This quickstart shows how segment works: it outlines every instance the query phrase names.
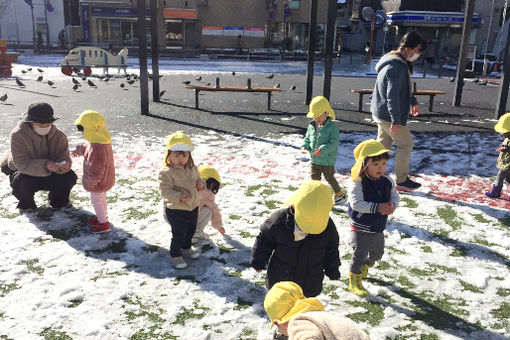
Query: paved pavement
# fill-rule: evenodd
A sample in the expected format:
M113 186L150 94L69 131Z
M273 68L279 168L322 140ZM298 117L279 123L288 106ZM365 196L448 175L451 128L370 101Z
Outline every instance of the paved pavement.
M85 84L77 91L73 91L71 77L55 79L54 87L36 81L37 74L25 74L23 80L27 87L20 89L13 79L0 79L0 95L7 92L9 99L0 106L0 112L3 122L0 126L0 136L6 136L18 118L32 102L46 101L53 105L60 119L57 124L66 131L74 131L73 121L84 109L94 109L104 114L112 132L146 136L161 136L178 129L194 133L198 130L203 131L212 130L228 133L253 135L261 138L288 133L303 133L309 120L304 117L308 107L304 104L305 96L306 74L278 74L270 81L264 74L246 73L203 73L201 83L214 82L216 77L220 77L221 85L245 86L248 78L252 79L252 86L272 86L279 82L283 92L273 94L272 110L267 111L267 96L263 94L216 92L200 93L200 110L194 109L194 91L185 89L183 81L190 80L195 85L198 72L165 75L161 79L160 88L166 90L161 103L150 102L150 116L141 116L139 103L140 91L138 81L121 89L120 84L126 80L122 78L112 78L108 84L99 79L91 78L98 87L93 88ZM428 97L419 97L422 115L415 119L411 119L410 126L415 133L462 132L493 132L494 121L494 108L499 87L492 85L482 86L466 80L461 108L452 106L454 84L447 78L415 78L418 89L438 89L448 94L435 97L434 112L427 112ZM333 77L331 101L337 115L339 130L345 131L377 131L368 111L370 99L365 95L363 112L357 112L358 96L350 92L350 88L373 88L375 77ZM315 76L314 96L322 92L322 77ZM296 92L289 89L293 83L297 88Z

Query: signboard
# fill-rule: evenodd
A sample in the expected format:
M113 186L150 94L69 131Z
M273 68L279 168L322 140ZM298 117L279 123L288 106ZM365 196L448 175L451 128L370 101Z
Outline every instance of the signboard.
M127 8L105 7L92 7L91 14L93 16L116 17L136 17L138 16L138 12L136 8ZM150 18L150 11L149 8L146 12L146 16Z
M393 12L388 14L388 23L395 25L406 25L408 26L415 25L451 26L449 25L462 26L464 19L464 15L460 12L450 12L452 13L437 12L404 11L403 11ZM482 22L482 18L478 15L474 15L471 22L475 25L480 25Z
M243 27L223 27L223 36L234 36L243 35Z
M222 26L202 26L202 35L215 36L222 36L222 32L223 28Z
M263 27L244 27L244 36L251 37L264 37L265 35L265 31Z
M83 28L84 42L90 42L90 30L89 11L89 5L87 4L83 4L82 2L81 6L82 24Z
M165 8L163 11L163 15L165 19L196 19L197 17L197 12L195 9L191 9L169 8Z

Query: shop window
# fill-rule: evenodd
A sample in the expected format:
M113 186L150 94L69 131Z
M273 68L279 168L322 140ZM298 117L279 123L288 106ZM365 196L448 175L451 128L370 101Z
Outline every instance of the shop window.
M174 20L170 21L166 21L165 40L166 46L173 47L183 47L184 41L184 35L183 22L179 20Z
M289 9L300 9L300 0L291 0L288 5L289 7Z

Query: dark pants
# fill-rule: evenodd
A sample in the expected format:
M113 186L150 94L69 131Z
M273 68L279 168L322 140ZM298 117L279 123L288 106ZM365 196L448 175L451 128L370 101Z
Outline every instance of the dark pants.
M335 171L334 166L330 166L314 164L312 162L311 167L311 176L312 180L321 180L321 175L324 175L324 177L328 183L329 183L332 188L334 193L338 193L341 189L337 181L334 176Z
M502 187L504 183L504 182L506 178L507 183L510 183L509 179L510 171L510 170L501 170L501 168L498 172L495 183L494 184L499 187Z
M167 209L165 210L172 232L172 237L170 247L170 257L177 257L182 256L181 249L191 249L192 239L196 229L198 213L198 207L191 211L175 209Z
M77 180L76 174L71 170L63 174L59 174L53 173L46 177L39 177L26 175L15 171L10 176L10 184L12 188L12 193L19 201L17 208L22 209L34 209L37 207L34 200L34 195L36 191L44 190L49 191L48 197L50 205L55 208L61 208L65 206L69 203L69 198L70 192Z
M361 267L366 264L371 266L377 261L381 259L384 253L384 247L385 241L383 232L378 233L374 233L351 230L351 239L350 244L353 249L353 254L350 265L350 272L358 275L361 271Z

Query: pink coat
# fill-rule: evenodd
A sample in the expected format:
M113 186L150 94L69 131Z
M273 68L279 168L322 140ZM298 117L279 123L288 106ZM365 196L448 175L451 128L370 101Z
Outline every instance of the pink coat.
M83 173L82 183L85 190L92 192L105 192L111 189L115 182L115 173L113 153L111 144L87 143L84 150Z
M200 198L199 209L205 206L209 208L212 213L211 222L211 226L216 229L217 229L223 226L221 213L215 201L215 194L205 187L203 190L199 191Z

